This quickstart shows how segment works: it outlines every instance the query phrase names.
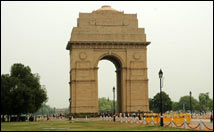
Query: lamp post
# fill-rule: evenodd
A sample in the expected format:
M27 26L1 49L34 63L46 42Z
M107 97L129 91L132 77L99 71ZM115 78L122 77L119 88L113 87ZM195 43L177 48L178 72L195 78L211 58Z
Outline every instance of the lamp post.
M190 107L191 117L192 119L192 103L191 98L192 92L191 91L189 92L190 96Z
M71 120L71 98L69 98L69 120Z
M163 127L164 123L163 122L163 118L162 105L162 97L161 84L161 80L163 76L163 73L161 69L160 69L159 73L160 83L160 110L161 114L160 119L160 126Z
M113 87L113 121L115 122L116 121L115 116L115 87Z

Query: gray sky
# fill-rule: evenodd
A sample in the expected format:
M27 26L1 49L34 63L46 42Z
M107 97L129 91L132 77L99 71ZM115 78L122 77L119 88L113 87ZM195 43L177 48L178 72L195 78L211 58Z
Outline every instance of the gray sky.
M208 92L213 99L213 2L111 2L113 1L101 2L98 1L94 2L71 2L1 2L1 70L2 74L9 73L11 65L15 63L22 63L31 67L33 73L38 73L41 77L41 84L45 85L47 90L49 99L47 103L51 106L59 108L68 107L69 91L69 52L65 48L70 36L73 27L77 26L77 19L80 11L89 13L99 8L103 5L110 5L112 8L132 14L137 13L139 27L144 27L147 35L147 40L152 42L148 47L148 67L149 89L149 97L152 98L160 91L158 73L161 67L164 74L164 84L163 91L169 94L170 98L174 101L178 101L181 96L188 95L191 90L193 96L198 99L199 93ZM112 62L106 61L99 61L99 68L99 97L108 97L112 100L112 88L116 83L115 68Z

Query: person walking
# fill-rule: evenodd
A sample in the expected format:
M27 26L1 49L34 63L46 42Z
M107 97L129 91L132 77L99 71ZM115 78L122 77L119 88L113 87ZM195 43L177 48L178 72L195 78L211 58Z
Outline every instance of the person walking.
M213 121L213 114L211 114L210 118L211 124Z

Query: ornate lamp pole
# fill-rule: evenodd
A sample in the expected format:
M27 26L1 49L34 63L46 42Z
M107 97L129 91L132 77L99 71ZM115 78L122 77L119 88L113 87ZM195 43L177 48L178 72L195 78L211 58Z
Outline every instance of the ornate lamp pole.
M69 98L69 120L71 120L71 98Z
M190 107L191 117L192 119L192 103L191 98L192 92L191 91L189 92L190 96Z
M116 121L115 116L115 87L113 87L113 121L115 122Z
M162 105L162 97L161 84L161 80L163 76L163 73L161 69L160 69L159 73L160 83L160 110L161 114L160 119L160 126L163 127L164 123L163 122L163 118Z

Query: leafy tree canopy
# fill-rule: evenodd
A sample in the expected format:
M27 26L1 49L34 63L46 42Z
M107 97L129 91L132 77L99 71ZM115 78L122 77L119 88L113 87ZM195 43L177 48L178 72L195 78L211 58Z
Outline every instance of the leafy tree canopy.
M47 101L47 93L45 87L46 86L41 86L40 82L40 78L38 74L35 74L31 73L31 70L29 66L24 66L23 64L17 63L12 66L10 76L9 74L5 74L1 75L1 113L4 114L15 114L19 115L22 114L33 113L37 111L41 106L43 102Z
M191 110L190 107L190 96L186 95L188 96L185 96L181 97L178 104L178 108L179 110L183 110L185 107L185 112L187 110ZM191 100L192 110L194 110L198 109L198 101L193 97L191 97Z
M209 110L213 110L213 101L214 100L210 99L208 91L207 93L200 93L199 96L199 103L201 107L201 111L205 111L205 112Z
M158 93L153 97L154 98L149 100L150 106L150 110L156 113L159 113L160 111L160 93ZM162 92L162 106L163 112L164 112L172 110L172 102L169 96L169 95L164 92Z
M107 98L101 97L103 98L99 98L99 112L102 113L108 113L106 112L111 113L112 113L113 109L113 100L105 99ZM117 103L115 100L115 106L116 108L115 109L117 113Z

